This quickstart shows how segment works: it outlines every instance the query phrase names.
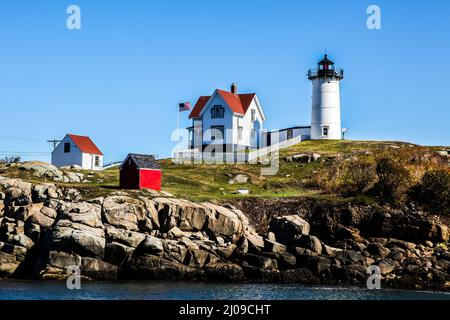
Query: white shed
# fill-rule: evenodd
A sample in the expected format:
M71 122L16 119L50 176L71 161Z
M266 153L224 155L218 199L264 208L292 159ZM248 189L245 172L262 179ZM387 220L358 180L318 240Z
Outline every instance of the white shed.
M77 165L86 170L95 170L100 171L103 167L103 154L90 138L91 137L69 134L67 134L52 152L52 164L58 167Z

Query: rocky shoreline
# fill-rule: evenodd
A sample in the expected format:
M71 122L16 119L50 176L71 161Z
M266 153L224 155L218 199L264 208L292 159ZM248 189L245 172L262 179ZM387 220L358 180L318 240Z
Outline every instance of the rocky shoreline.
M449 231L445 224L413 208L397 209L375 205L351 205L302 200L270 201L261 206L261 199L232 205L219 205L211 203L197 203L171 197L118 192L113 192L106 197L85 200L78 190L49 183L32 185L19 179L0 178L0 278L45 279L66 279L70 273L67 268L77 266L84 278L95 280L140 279L242 282L246 281L285 282L310 284L365 285L368 277L367 266L376 265L381 269L383 285L391 287L448 289L450 278L450 253L448 249Z

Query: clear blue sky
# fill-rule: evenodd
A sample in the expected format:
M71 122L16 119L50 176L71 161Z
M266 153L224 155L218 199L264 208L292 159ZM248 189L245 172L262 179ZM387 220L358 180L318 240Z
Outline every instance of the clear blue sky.
M35 159L48 160L51 146L44 140L63 137L67 132L91 136L105 154L105 161L121 160L128 152L152 153L168 157L173 146L169 136L176 125L177 103L183 101L195 102L199 95L211 94L215 88L227 89L232 81L238 83L240 92L257 92L268 118L267 127L274 128L310 124L311 85L305 76L307 68L314 67L327 45L329 56L345 71L346 77L342 83L342 120L350 139L401 140L430 145L450 145L450 1L375 1L191 0L128 1L122 0L48 0L32 1L14 0L0 3L0 157L7 151L20 153L25 160ZM382 30L369 30L366 26L366 10L369 4L378 4L382 11ZM80 5L82 15L82 29L70 31L66 27L66 8L72 4ZM182 125L188 127L187 113L182 113Z

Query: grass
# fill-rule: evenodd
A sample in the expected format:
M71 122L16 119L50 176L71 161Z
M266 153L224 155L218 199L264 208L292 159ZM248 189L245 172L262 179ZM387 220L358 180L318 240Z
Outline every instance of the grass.
M333 157L385 153L395 154L400 149L410 152L420 150L430 152L440 149L439 147L421 147L405 143L397 142L355 141L344 140L346 141L306 141L291 147L280 152L280 167L277 174L273 176L260 176L262 165L248 164L235 165L231 164L185 164L181 165L173 163L169 160L161 160L163 172L163 190L175 196L197 201L213 200L218 201L226 201L230 199L240 199L248 197L275 198L304 196L311 197L322 197L335 198L330 195L325 195L311 185L311 178L315 172L332 161ZM88 198L103 195L119 190L119 168L115 167L99 172L81 171L90 182L84 183L59 184L59 185L81 188ZM0 175L10 177L18 178L35 183L42 183L45 179L35 177L28 172L14 167L0 169ZM321 161L308 163L288 162L283 159L287 156L299 153L318 153L322 155ZM246 174L249 178L248 183L236 185L227 182L237 174ZM237 189L246 189L250 191L249 195L242 195L237 193ZM360 201L368 201L361 198Z

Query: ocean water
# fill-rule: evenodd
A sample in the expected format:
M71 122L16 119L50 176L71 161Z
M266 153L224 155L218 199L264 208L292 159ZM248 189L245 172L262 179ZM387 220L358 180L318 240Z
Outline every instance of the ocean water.
M65 281L28 281L6 280L0 282L0 300L126 300L206 300L210 299L231 300L331 300L432 300L450 300L450 292L390 290L386 289L376 290L354 287L339 287L309 286L286 284L232 284L177 282L133 281L107 282L82 282L80 290L68 290Z

